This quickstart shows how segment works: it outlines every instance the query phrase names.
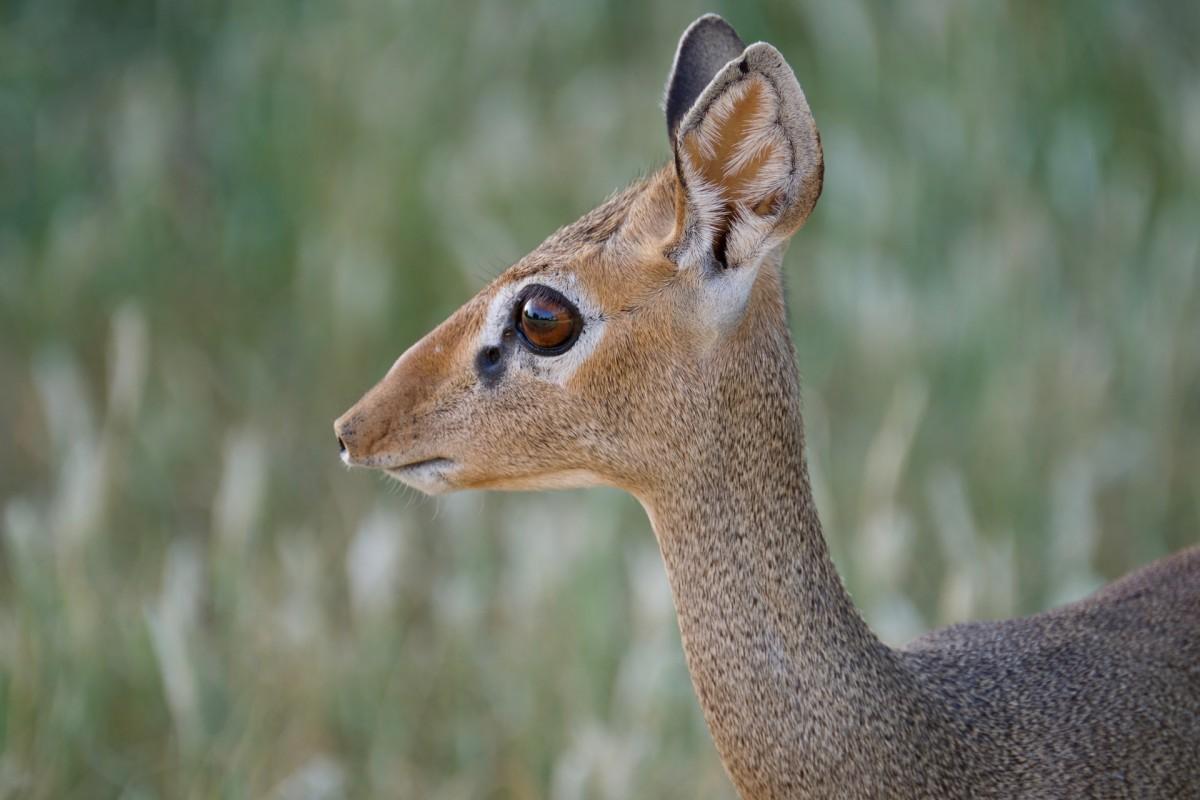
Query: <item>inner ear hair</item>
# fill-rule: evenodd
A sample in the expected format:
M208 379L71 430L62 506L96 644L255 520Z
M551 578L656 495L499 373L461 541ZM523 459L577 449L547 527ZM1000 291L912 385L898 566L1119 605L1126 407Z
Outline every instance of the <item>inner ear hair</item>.
M800 227L818 198L824 170L818 134L804 95L782 56L772 46L759 42L718 72L681 122L675 138L675 164L680 188L675 250L678 256L698 258L702 251L722 267L736 267L753 262Z

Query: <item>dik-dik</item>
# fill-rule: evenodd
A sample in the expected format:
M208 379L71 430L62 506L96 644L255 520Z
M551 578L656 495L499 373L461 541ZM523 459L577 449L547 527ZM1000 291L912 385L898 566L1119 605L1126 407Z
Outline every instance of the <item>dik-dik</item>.
M829 559L806 468L797 374L782 292L781 262L789 239L813 210L822 189L821 140L804 94L780 52L765 42L746 47L724 20L706 15L687 29L678 45L665 102L671 162L546 240L400 357L383 379L334 424L345 463L377 468L430 495L469 487L520 490L608 485L626 489L645 507L665 561L694 687L725 767L743 798L949 798L1200 797L1200 547L1152 564L1075 604L1022 619L952 626L896 650L882 644L859 616Z

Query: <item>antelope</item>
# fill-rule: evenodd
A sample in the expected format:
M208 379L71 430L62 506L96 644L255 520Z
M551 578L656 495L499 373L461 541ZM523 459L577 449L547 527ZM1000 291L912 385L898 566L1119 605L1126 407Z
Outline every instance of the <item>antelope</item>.
M882 643L862 620L831 562L810 488L794 351L786 318L781 264L788 241L815 208L824 180L821 141L805 95L782 55L767 42L746 46L724 19L708 14L688 27L678 45L664 98L672 161L548 238L402 355L378 383L334 424L342 459L349 465L375 468L426 494L465 489L530 490L609 485L631 492L646 510L666 566L693 685L725 769L742 798L931 798L1200 797L1200 546L1144 567L1079 602L1024 618L954 625L894 649Z

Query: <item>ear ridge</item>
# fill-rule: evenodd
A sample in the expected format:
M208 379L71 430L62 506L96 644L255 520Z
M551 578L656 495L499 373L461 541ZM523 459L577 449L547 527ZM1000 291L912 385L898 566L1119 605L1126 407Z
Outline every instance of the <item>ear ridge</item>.
M687 203L675 248L677 256L702 257L704 248L711 246L716 257L727 266L738 266L761 256L767 249L791 235L811 212L819 196L823 179L823 163L819 135L804 93L782 55L770 44L759 42L747 48L739 58L725 65L699 96L680 123L675 136L676 164L682 186L681 199Z

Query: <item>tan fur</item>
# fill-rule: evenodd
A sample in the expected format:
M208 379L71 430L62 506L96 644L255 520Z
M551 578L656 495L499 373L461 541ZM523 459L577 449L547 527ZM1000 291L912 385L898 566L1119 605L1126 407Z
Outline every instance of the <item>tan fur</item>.
M677 127L675 161L555 234L402 356L385 377L334 425L350 463L389 469L402 480L430 493L466 488L526 489L605 484L627 489L643 502L667 565L692 680L722 760L743 798L849 797L1200 797L1200 548L1145 568L1080 603L1024 619L957 626L933 633L898 651L884 646L861 620L828 557L806 469L798 382L783 301L781 262L786 241L817 203L822 171L819 137L798 84L776 50L758 43L720 69ZM484 379L476 354L503 339L507 297L530 280L558 287L586 312L581 351L543 359L510 348L498 379ZM714 18L704 18L687 33L701 39ZM720 237L727 237L728 263L716 259ZM403 464L442 459L406 472Z

